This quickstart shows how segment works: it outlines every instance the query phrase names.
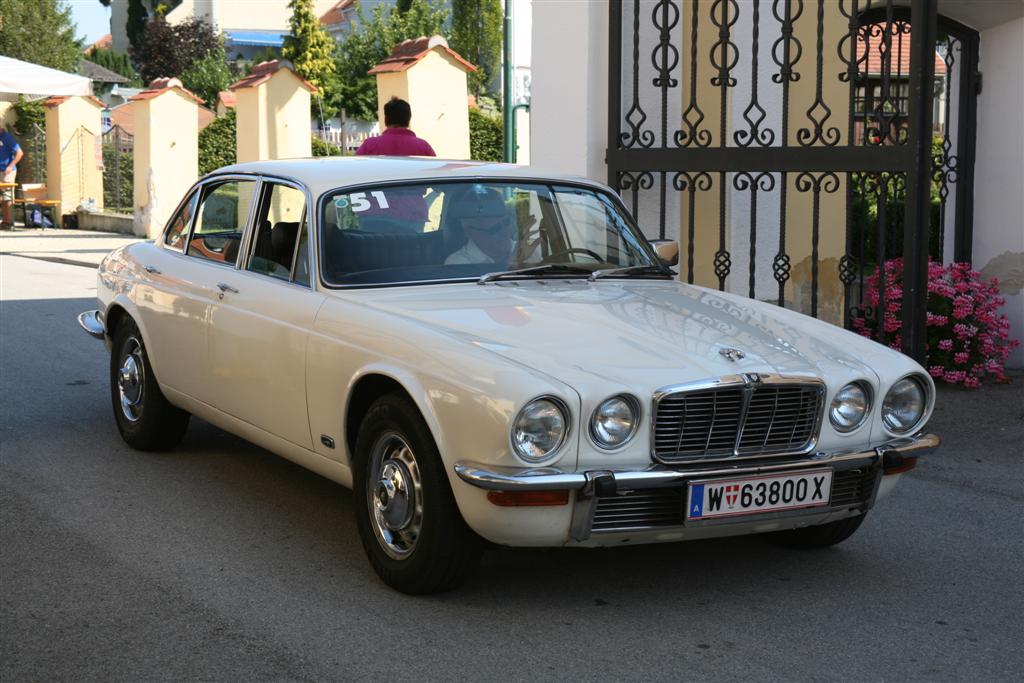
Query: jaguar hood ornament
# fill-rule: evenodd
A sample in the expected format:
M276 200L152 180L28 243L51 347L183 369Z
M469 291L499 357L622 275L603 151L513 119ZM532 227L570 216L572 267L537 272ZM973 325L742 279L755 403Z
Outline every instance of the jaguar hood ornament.
M730 347L726 347L719 349L718 353L731 362L735 362L746 357L746 354L742 351L738 349Z

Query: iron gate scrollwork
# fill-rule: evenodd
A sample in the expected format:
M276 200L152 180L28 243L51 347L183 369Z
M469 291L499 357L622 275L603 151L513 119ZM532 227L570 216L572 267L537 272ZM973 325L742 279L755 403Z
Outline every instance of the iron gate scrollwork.
M849 324L852 318L876 319L888 302L865 300L866 281L887 259L904 257L902 350L920 359L924 353L927 258L969 260L974 109L977 80L977 33L937 16L936 0L911 0L910 7L879 0L610 0L608 175L650 237L679 237L685 258L680 277L786 305Z

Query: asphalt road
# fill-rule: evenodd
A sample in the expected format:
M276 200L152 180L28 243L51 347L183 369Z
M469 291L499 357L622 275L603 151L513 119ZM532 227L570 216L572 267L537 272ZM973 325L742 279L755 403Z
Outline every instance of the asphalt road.
M407 598L381 585L359 548L349 491L195 419L177 451L156 455L133 452L120 441L111 418L104 347L78 330L74 315L93 304L95 274L90 268L0 255L0 617L0 677L4 682L77 680L528 680L1017 680L1024 669L1024 583L1021 572L1024 555L1024 381L976 392L943 390L933 428L946 439L946 448L903 479L896 496L879 503L857 535L837 549L812 553L783 550L757 538L600 550L492 550L474 580L458 592L427 598Z

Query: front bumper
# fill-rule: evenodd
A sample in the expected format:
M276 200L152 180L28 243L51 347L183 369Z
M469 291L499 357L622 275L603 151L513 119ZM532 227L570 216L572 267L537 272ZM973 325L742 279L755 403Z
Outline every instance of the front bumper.
M78 321L83 330L91 336L97 339L105 340L105 328L103 318L103 314L98 310L89 310L78 315Z
M937 435L923 433L910 437L895 439L873 448L851 451L822 452L785 460L769 460L758 462L694 464L688 467L656 465L643 469L567 472L557 468L510 468L488 467L470 462L458 462L454 471L464 481L483 490L516 492L529 491L568 490L575 492L571 538L578 542L587 540L592 534L626 530L622 528L604 528L595 518L595 511L609 501L647 491L669 489L684 493L688 480L780 473L788 471L824 468L847 472L851 477L863 472L862 495L841 505L837 503L828 510L829 515L814 523L865 512L873 504L883 472L898 473L910 468L917 457L938 449L940 441ZM693 527L732 524L738 530L740 525L802 517L801 523L807 522L811 513L807 509L750 516L737 521L723 520L687 522L681 518L664 522L669 525ZM641 522L630 531L653 530Z

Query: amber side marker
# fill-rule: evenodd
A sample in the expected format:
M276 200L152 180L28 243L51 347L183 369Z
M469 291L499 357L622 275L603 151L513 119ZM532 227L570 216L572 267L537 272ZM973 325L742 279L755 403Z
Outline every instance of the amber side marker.
M895 466L885 467L883 471L885 475L889 475L903 473L912 470L916 467L917 461L917 457L902 457L902 462Z
M556 506L568 504L569 500L569 490L554 490L552 491L523 491L519 492L497 491L490 491L487 495L488 500L493 504L504 507L533 506Z

